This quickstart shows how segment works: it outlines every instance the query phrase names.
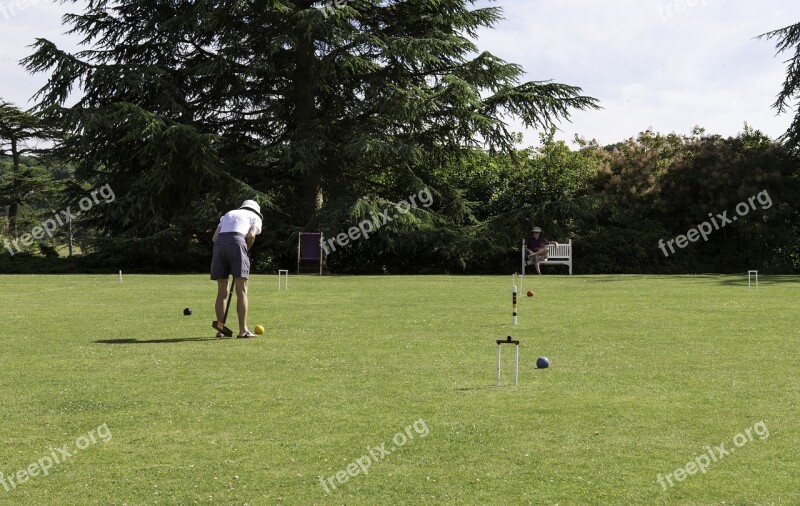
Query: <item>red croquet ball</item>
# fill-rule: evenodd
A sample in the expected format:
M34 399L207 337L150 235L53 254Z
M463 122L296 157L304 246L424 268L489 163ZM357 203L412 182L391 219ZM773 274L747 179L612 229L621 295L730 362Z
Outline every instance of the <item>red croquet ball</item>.
M534 292L529 290L527 293L528 298L529 297L533 297L534 296Z

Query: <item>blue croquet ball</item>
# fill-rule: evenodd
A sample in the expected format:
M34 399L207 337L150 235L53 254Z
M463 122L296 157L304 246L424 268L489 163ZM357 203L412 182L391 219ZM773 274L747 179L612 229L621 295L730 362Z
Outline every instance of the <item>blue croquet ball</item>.
M187 316L191 315L192 313L191 309L189 308L185 308L183 312L184 315Z
M550 364L549 358L545 357L539 357L536 362L537 368L548 368Z

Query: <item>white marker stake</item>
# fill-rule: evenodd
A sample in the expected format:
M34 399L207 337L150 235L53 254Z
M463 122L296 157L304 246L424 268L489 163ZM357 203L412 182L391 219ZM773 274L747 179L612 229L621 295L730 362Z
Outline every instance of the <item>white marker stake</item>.
M122 272L120 269L119 274L119 278L121 284L123 281L122 276Z
M512 319L513 325L517 325L517 288L515 282L515 275L512 275L512 306L513 310L512 315Z

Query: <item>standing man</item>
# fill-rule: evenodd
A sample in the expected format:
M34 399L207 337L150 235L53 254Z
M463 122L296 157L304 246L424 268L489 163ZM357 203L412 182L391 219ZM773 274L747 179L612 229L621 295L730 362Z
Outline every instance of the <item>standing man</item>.
M526 239L527 265L534 264L537 274L541 275L539 262L546 259L548 256L548 245L552 244L558 246L558 243L554 241L550 241L542 237L542 230L538 227L534 227L532 230L532 236Z
M248 300L247 291L247 284L250 268L249 250L253 245L256 235L260 234L262 229L262 217L259 204L253 200L245 200L239 209L230 211L221 217L220 222L214 233L212 240L214 244L211 268L211 279L218 282L218 290L215 308L218 322L223 322L228 293L228 276L232 275L237 297L237 310L239 326L239 338L257 337L247 327ZM216 337L223 337L222 333L218 332Z

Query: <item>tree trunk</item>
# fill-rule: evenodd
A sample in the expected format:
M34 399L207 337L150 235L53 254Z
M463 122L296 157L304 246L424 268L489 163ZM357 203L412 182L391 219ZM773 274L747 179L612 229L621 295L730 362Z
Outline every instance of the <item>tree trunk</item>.
M316 58L314 52L313 40L301 29L296 32L297 42L296 68L294 74L294 95L293 99L295 108L294 160L298 189L298 206L295 221L300 226L307 224L315 212L321 208L322 202L321 182L323 161L320 157L319 140L317 134L317 115L314 86L315 78L314 66Z
M12 236L16 236L16 225L18 210L18 202L14 202L9 205L8 212L9 219L8 224L8 235Z
M71 217L67 217L68 229L68 256L71 258L73 255L73 233Z
M12 186L11 197L12 201L9 206L8 215L8 234L13 237L16 236L17 226L17 219L20 199L20 195L18 195L19 181L19 171L20 155L17 148L17 139L11 136L11 151L13 164L12 167Z

